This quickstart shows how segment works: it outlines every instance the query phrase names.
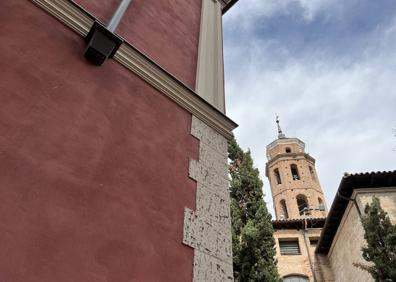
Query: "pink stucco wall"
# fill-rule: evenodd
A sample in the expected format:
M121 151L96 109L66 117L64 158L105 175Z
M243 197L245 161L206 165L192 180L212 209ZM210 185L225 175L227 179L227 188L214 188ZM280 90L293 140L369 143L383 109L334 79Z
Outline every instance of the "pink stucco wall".
M0 47L0 227L0 281L11 282L102 282L158 281L192 281L193 250L182 244L184 207L195 208L195 184L188 176L189 158L197 159L198 141L190 135L191 115L122 66L109 59L102 67L91 66L82 56L85 45L83 39L55 19L29 1L0 1L0 39L2 43Z
M195 89L195 81L197 61L201 8L201 0L188 1L184 0L133 0L127 10L116 32L123 37L134 46L146 54L158 64L192 89ZM77 0L76 2L86 9L89 12L105 23L110 19L120 0Z

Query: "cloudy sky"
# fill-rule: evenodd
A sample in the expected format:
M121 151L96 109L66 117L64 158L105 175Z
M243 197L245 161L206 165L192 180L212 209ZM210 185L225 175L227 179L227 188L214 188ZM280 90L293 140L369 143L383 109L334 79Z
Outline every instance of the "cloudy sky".
M272 206L269 185L264 175L266 145L276 138L275 114L279 113L282 128L287 137L298 137L306 143L306 151L316 159L316 167L329 207L333 199L344 172L358 172L392 170L396 169L396 138L392 130L396 125L396 1L392 0L241 0L223 17L227 107L227 114L240 125L235 132L238 141L244 149L250 148L256 165L260 169L267 201Z

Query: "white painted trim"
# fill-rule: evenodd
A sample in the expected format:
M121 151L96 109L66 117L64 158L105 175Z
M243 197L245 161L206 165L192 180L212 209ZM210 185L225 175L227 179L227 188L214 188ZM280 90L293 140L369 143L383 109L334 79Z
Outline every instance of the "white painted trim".
M80 35L84 37L87 35L94 21L93 17L89 17L80 7L74 4L74 5L67 0L30 0L38 6L42 8L72 29Z
M135 49L128 45L123 43L115 55L114 59L141 77L155 88L167 96L222 135L227 138L231 138L231 132L237 125L229 119L223 114L212 107L202 99L201 99L192 91L180 83L175 79L149 60L142 54Z
M364 194L371 193L369 194L382 193L396 193L396 187L382 187L380 188L364 188L354 189L352 196L352 198L356 198L358 194Z
M115 60L140 77L152 86L171 99L180 106L188 111L219 133L228 139L231 138L231 131L238 126L234 122L201 98L197 94L153 62L149 58L126 42L123 42L114 57ZM80 7L73 2L68 0L30 0L42 8L83 37L87 35L94 21L94 17L90 15Z

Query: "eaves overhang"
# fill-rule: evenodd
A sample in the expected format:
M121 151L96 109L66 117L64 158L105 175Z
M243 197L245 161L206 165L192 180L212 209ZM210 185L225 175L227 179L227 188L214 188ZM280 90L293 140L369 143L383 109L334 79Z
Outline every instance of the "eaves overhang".
M222 14L224 15L232 6L238 2L238 0L219 0L222 6Z
M342 179L326 220L325 224L316 249L315 252L327 255L331 247L341 221L349 203L348 197L349 199L351 197L355 189L367 189L392 187L396 187L396 171L387 171L382 172L372 172L352 174L345 174Z
M323 228L326 218L309 218L305 219L292 219L274 220L272 221L272 225L274 229L275 230L290 229L294 229L315 228Z

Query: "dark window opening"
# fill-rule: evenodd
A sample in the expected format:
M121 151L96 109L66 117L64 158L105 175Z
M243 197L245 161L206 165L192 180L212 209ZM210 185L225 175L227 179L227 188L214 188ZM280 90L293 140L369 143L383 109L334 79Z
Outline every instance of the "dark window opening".
M317 239L319 238L309 238L310 244L312 246L316 246L317 245L319 240Z
M280 172L279 174L279 170L277 167L274 171L275 179L276 177L277 184L281 184L282 183L281 181Z
M283 198L280 202L280 207L281 205L282 212L281 217L283 214L284 219L287 219L288 217L288 213L285 201Z
M280 251L281 255L300 255L301 253L299 245L298 239L280 239L279 241Z
M285 153L291 153L291 148L290 147L286 147L285 151L287 152Z
M299 195L295 198L297 199L297 203L299 212L300 215L307 214L308 214L309 210L308 209L308 203L306 197L303 195Z
M298 171L297 165L293 164L289 167L291 168L292 179L295 180L300 180L300 177Z

